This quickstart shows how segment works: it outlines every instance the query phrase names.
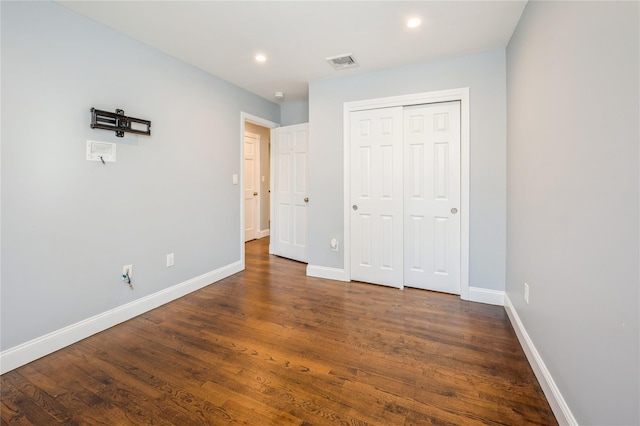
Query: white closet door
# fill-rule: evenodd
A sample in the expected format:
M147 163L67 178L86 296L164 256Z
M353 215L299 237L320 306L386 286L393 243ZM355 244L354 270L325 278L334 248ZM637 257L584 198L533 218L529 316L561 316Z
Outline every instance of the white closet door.
M403 280L403 220L402 216L403 208L402 154L403 126L402 107L352 112L350 117L351 199L351 276L353 280L368 282L401 288Z
M413 287L456 294L460 294L460 215L458 211L460 207L460 102L445 102L408 107L404 108L404 180L405 184L404 217L404 284Z
M273 216L271 221L270 242L270 253L303 262L308 262L308 123L283 127L272 130L272 174L274 178L272 191L273 199Z

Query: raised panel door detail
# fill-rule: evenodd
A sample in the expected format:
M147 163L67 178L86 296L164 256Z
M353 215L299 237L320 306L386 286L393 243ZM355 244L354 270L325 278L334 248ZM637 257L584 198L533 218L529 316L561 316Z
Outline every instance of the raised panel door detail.
M304 206L294 206L293 210L294 214L293 239L293 244L298 247L307 247L307 229L308 225L307 220L307 208Z
M449 253L448 240L448 218L435 217L434 220L434 272L438 274L448 274L448 257Z
M449 145L447 141L443 143L434 143L434 168L433 172L434 176L434 199L447 200L449 197L449 178L450 174L449 165Z
M306 152L307 148L308 139L307 130L301 130L293 133L294 136L293 141L293 145L292 147L294 151L299 152Z
M250 232L254 230L252 229L253 223L253 219L255 215L255 210L254 203L250 202L245 202L245 213L244 217L245 229L245 240L255 239L255 236L250 236Z
M460 214L452 214L451 209L460 209L460 102L443 103L413 106L405 108L404 154L405 168L405 184L411 191L405 191L404 206L404 248L405 252L404 283L408 286L457 294L460 294ZM421 233L418 234L416 220L423 217ZM422 196L416 196L420 185L424 190ZM422 146L423 150L419 151L416 146Z
M254 160L252 159L245 159L245 188L249 190L254 190L254 181L255 177L254 166Z
M371 120L361 120L359 123L359 135L357 135L361 138L367 138L371 136Z
M393 192L395 175L393 146L386 145L380 147L380 172L379 176L381 180L381 190L380 197L383 199L392 199L394 196Z
M424 129L424 116L420 115L410 115L408 121L408 127L407 132L417 134L423 134L425 130Z
M290 153L291 149L291 135L286 133L279 133L278 135L279 137L277 143L278 149L278 153L286 153L286 154Z
M291 222L291 210L289 204L279 204L278 207L278 222L279 224L277 238L278 242L283 243L287 245L291 243L291 239L290 234L291 228L289 225Z
M409 217L409 223L404 225L410 227L408 235L409 239L408 246L410 250L407 256L409 260L408 268L412 271L420 272L424 272L424 216L413 216Z
M290 161L291 156L288 152L287 154L280 154L278 157L279 164L278 165L278 181L277 183L278 191L283 192L289 192L291 188L290 177L291 170Z
M360 250L359 262L361 266L372 266L371 250L372 234L372 219L371 215L365 214L360 214L359 217L360 237L360 242L359 246Z
M394 120L393 117L385 117L380 119L380 134L385 136L389 136L393 135L394 124Z
M372 194L371 191L372 185L371 178L372 180L371 171L371 147L360 147L359 151L360 167L360 178L358 182L359 196L363 198L371 198Z
M351 279L402 288L402 200L403 196L402 173L402 107L377 110L361 111L351 113L349 134L350 138L350 203Z
M308 123L278 128L272 131L272 155L274 175L272 197L274 218L271 219L272 228L271 232L272 238L270 248L270 253L303 262L307 262L308 228L308 204L305 200L308 196Z
M419 200L424 199L425 196L424 191L424 184L425 180L424 175L426 171L425 168L424 144L411 144L409 147L409 177L405 183L409 186L407 193L412 199Z
M382 215L380 218L380 228L382 232L382 248L381 252L382 256L381 264L381 268L391 270L394 266L394 234L393 217L389 215Z
M449 114L447 113L439 113L433 115L434 119L434 131L438 132L441 131L448 131L449 129Z
M307 177L307 167L308 169L307 161L307 157L308 157L306 152L298 152L293 154L294 162L294 168L293 191L297 194L306 194L308 186Z

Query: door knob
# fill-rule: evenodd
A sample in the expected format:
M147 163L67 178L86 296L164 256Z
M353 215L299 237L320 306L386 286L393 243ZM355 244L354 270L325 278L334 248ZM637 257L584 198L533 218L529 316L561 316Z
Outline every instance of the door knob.
M458 212L457 208L452 208L451 211L452 214L456 214Z
M309 198L307 197L305 197L304 200L305 203L308 203L309 202Z
M254 192L253 195L256 196L258 195L258 192Z
M352 207L352 208L354 211L358 210L358 206L354 204Z

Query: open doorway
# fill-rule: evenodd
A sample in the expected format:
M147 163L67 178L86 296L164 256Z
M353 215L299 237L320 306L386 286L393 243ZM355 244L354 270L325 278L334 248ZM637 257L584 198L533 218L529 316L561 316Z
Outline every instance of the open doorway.
M241 261L244 269L245 261L245 245L247 241L259 241L265 240L268 252L271 216L270 195L271 175L270 154L271 130L279 126L277 123L243 112L241 116L240 164L241 168L240 178L241 188L241 227L240 231L241 245ZM250 168L254 178L252 186L244 182L247 178L245 148L245 134L250 134L255 146L253 158L255 168ZM245 237L247 212L245 200L248 196L255 197L252 204L256 213L254 235L249 235L249 240Z
M270 129L250 122L245 122L244 137L244 212L245 242L269 236L270 228Z

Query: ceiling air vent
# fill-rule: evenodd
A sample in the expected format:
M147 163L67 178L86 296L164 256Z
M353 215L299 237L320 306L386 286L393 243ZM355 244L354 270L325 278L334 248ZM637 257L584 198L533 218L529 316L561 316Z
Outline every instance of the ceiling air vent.
M332 66L335 70L340 70L348 68L357 67L358 65L352 55L353 54L345 54L327 58L326 59Z

